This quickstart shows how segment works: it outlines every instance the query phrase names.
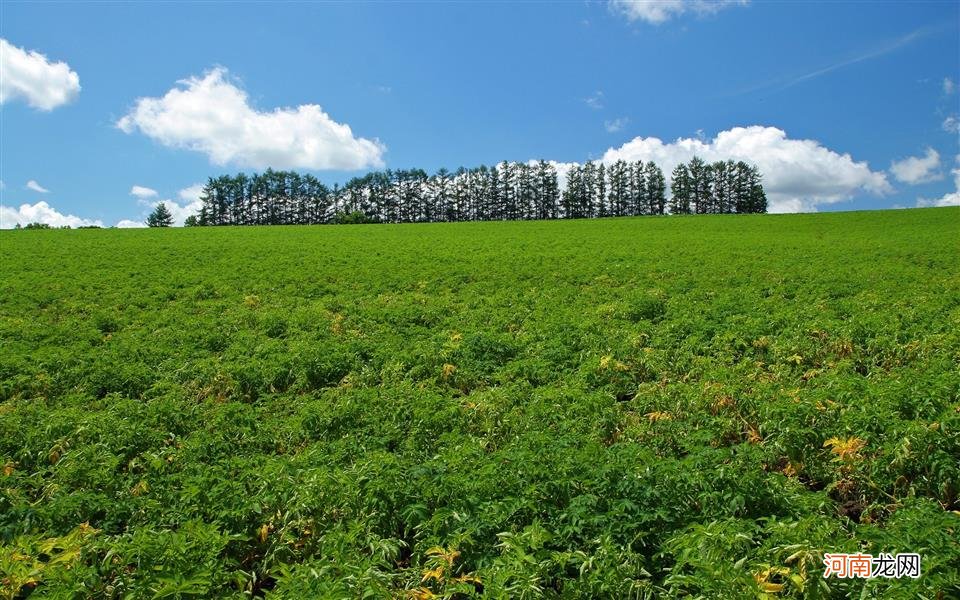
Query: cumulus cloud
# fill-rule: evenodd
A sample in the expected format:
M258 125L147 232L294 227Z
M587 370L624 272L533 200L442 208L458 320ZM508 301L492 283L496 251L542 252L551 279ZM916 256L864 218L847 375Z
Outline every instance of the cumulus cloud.
M872 171L866 162L857 162L848 154L841 154L823 146L815 140L803 139L790 139L784 131L775 127L752 126L734 128L718 133L713 140L682 138L666 143L655 137L638 137L617 148L609 148L603 156L603 162L609 163L619 159L654 161L660 165L668 179L674 167L681 162L687 162L695 155L707 161L738 160L757 165L764 177L764 187L768 197L770 212L792 212L815 211L819 205L844 201L861 191L882 195L893 191L883 172Z
M955 158L955 168L950 172L953 176L954 187L954 191L948 193L938 199L932 199L918 198L916 206L921 207L937 207L960 206L960 153Z
M0 104L17 99L23 100L32 107L44 111L49 111L74 99L80 91L79 76L64 62L52 62L45 56L35 51L30 51L14 46L5 39L0 38Z
M36 222L47 224L53 227L59 227L66 226L75 227L95 225L102 226L102 222L98 220L91 220L78 217L74 215L64 215L52 207L45 201L41 201L34 204L23 204L16 208L0 205L0 228L9 229L18 224L22 226Z
M150 188L137 185L133 185L129 193L131 195L141 199L156 197L158 194L156 190Z
M614 13L624 16L630 22L640 20L657 25L664 23L674 17L689 13L699 16L711 15L731 6L744 6L748 4L747 0L611 0L609 6Z
M123 219L116 223L115 228L140 228L147 227L146 223L127 219Z
M199 203L205 185L202 183L197 183L179 190L178 195L179 198L189 203L194 202Z
M622 130L629 122L629 118L625 117L622 117L611 120L604 120L604 127L607 132L612 133L618 132Z
M927 148L925 155L921 157L911 157L898 161L892 162L890 171L898 181L910 184L919 184L942 179L943 175L939 172L940 162L940 157L938 152L932 148Z
M213 163L219 165L233 164L243 167L293 169L338 169L349 170L383 166L382 156L386 149L380 141L356 137L348 125L335 122L317 104L311 104L260 111L251 105L247 93L230 81L226 68L215 68L200 76L182 80L162 97L147 97L138 99L131 111L116 123L124 133L139 131L165 146L192 150L206 154Z
M25 186L26 189L40 193L49 193L49 190L41 186L39 183L34 180L29 180Z

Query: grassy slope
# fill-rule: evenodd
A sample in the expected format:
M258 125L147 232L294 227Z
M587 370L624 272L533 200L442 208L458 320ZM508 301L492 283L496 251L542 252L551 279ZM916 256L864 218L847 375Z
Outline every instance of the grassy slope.
M629 593L726 595L762 589L800 597L859 596L863 582L821 581L822 551L922 552L925 575L918 581L868 583L890 597L959 593L960 461L960 210L951 208L819 215L680 217L557 222L214 229L0 232L0 457L0 575L0 588L56 592L80 587L98 594L230 596L244 590L288 596L386 596L423 585L437 593L482 589L453 577L473 573L489 595L623 596ZM451 566L431 546L460 551ZM42 547L54 535L59 548Z

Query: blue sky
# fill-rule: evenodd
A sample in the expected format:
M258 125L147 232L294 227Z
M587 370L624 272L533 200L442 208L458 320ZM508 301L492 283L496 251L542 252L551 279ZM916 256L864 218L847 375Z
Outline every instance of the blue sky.
M959 3L671 2L457 3L0 3L3 78L0 143L0 220L5 227L26 219L64 223L67 215L111 225L141 221L156 201L171 200L184 215L207 176L273 167L312 172L331 184L378 166L428 170L542 158L564 163L617 158L656 160L666 167L695 153L711 158L748 158L761 166L775 210L848 210L956 203L958 196L960 37Z

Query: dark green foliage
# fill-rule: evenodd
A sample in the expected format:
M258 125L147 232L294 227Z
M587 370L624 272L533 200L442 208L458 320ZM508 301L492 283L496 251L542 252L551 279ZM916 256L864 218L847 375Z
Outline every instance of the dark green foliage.
M160 202L148 217L146 222L149 227L170 227L173 223L173 217L167 208L165 204Z
M646 598L948 598L960 595L960 370L960 250L955 242L960 210L947 208L841 214L383 226L184 229L157 235L137 230L0 232L0 597L388 598L407 597ZM823 579L823 552L921 552L923 575L917 581ZM436 191L441 214L500 214L454 178L448 191ZM617 162L608 169L607 215L633 205L636 170ZM524 178L551 177L536 167L510 171L518 186L514 210L551 214L550 201L525 188ZM730 165L710 167L730 181Z
M461 169L453 174L443 168L430 178L420 169L372 172L330 189L309 175L268 169L264 174L225 176L209 179L201 197L203 204L200 214L187 219L185 225L335 224L512 220L532 220L666 214L666 181L662 170L654 163L616 161L608 168L602 163L589 162L569 168L565 189L561 195L555 166L542 160L535 164L503 162L491 168ZM714 180L712 167L695 158L691 164L698 167L699 212L766 212L766 201L757 171L742 163L723 163L723 180ZM689 176L674 175L672 213L683 213L690 200Z

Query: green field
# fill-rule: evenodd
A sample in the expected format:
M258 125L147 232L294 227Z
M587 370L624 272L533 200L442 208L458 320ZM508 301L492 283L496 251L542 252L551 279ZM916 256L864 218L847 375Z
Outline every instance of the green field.
M592 598L659 597L950 598L960 591L960 209L948 208L812 215L705 216L545 222L0 232L0 597L399 597ZM921 553L920 579L823 579L823 552Z

